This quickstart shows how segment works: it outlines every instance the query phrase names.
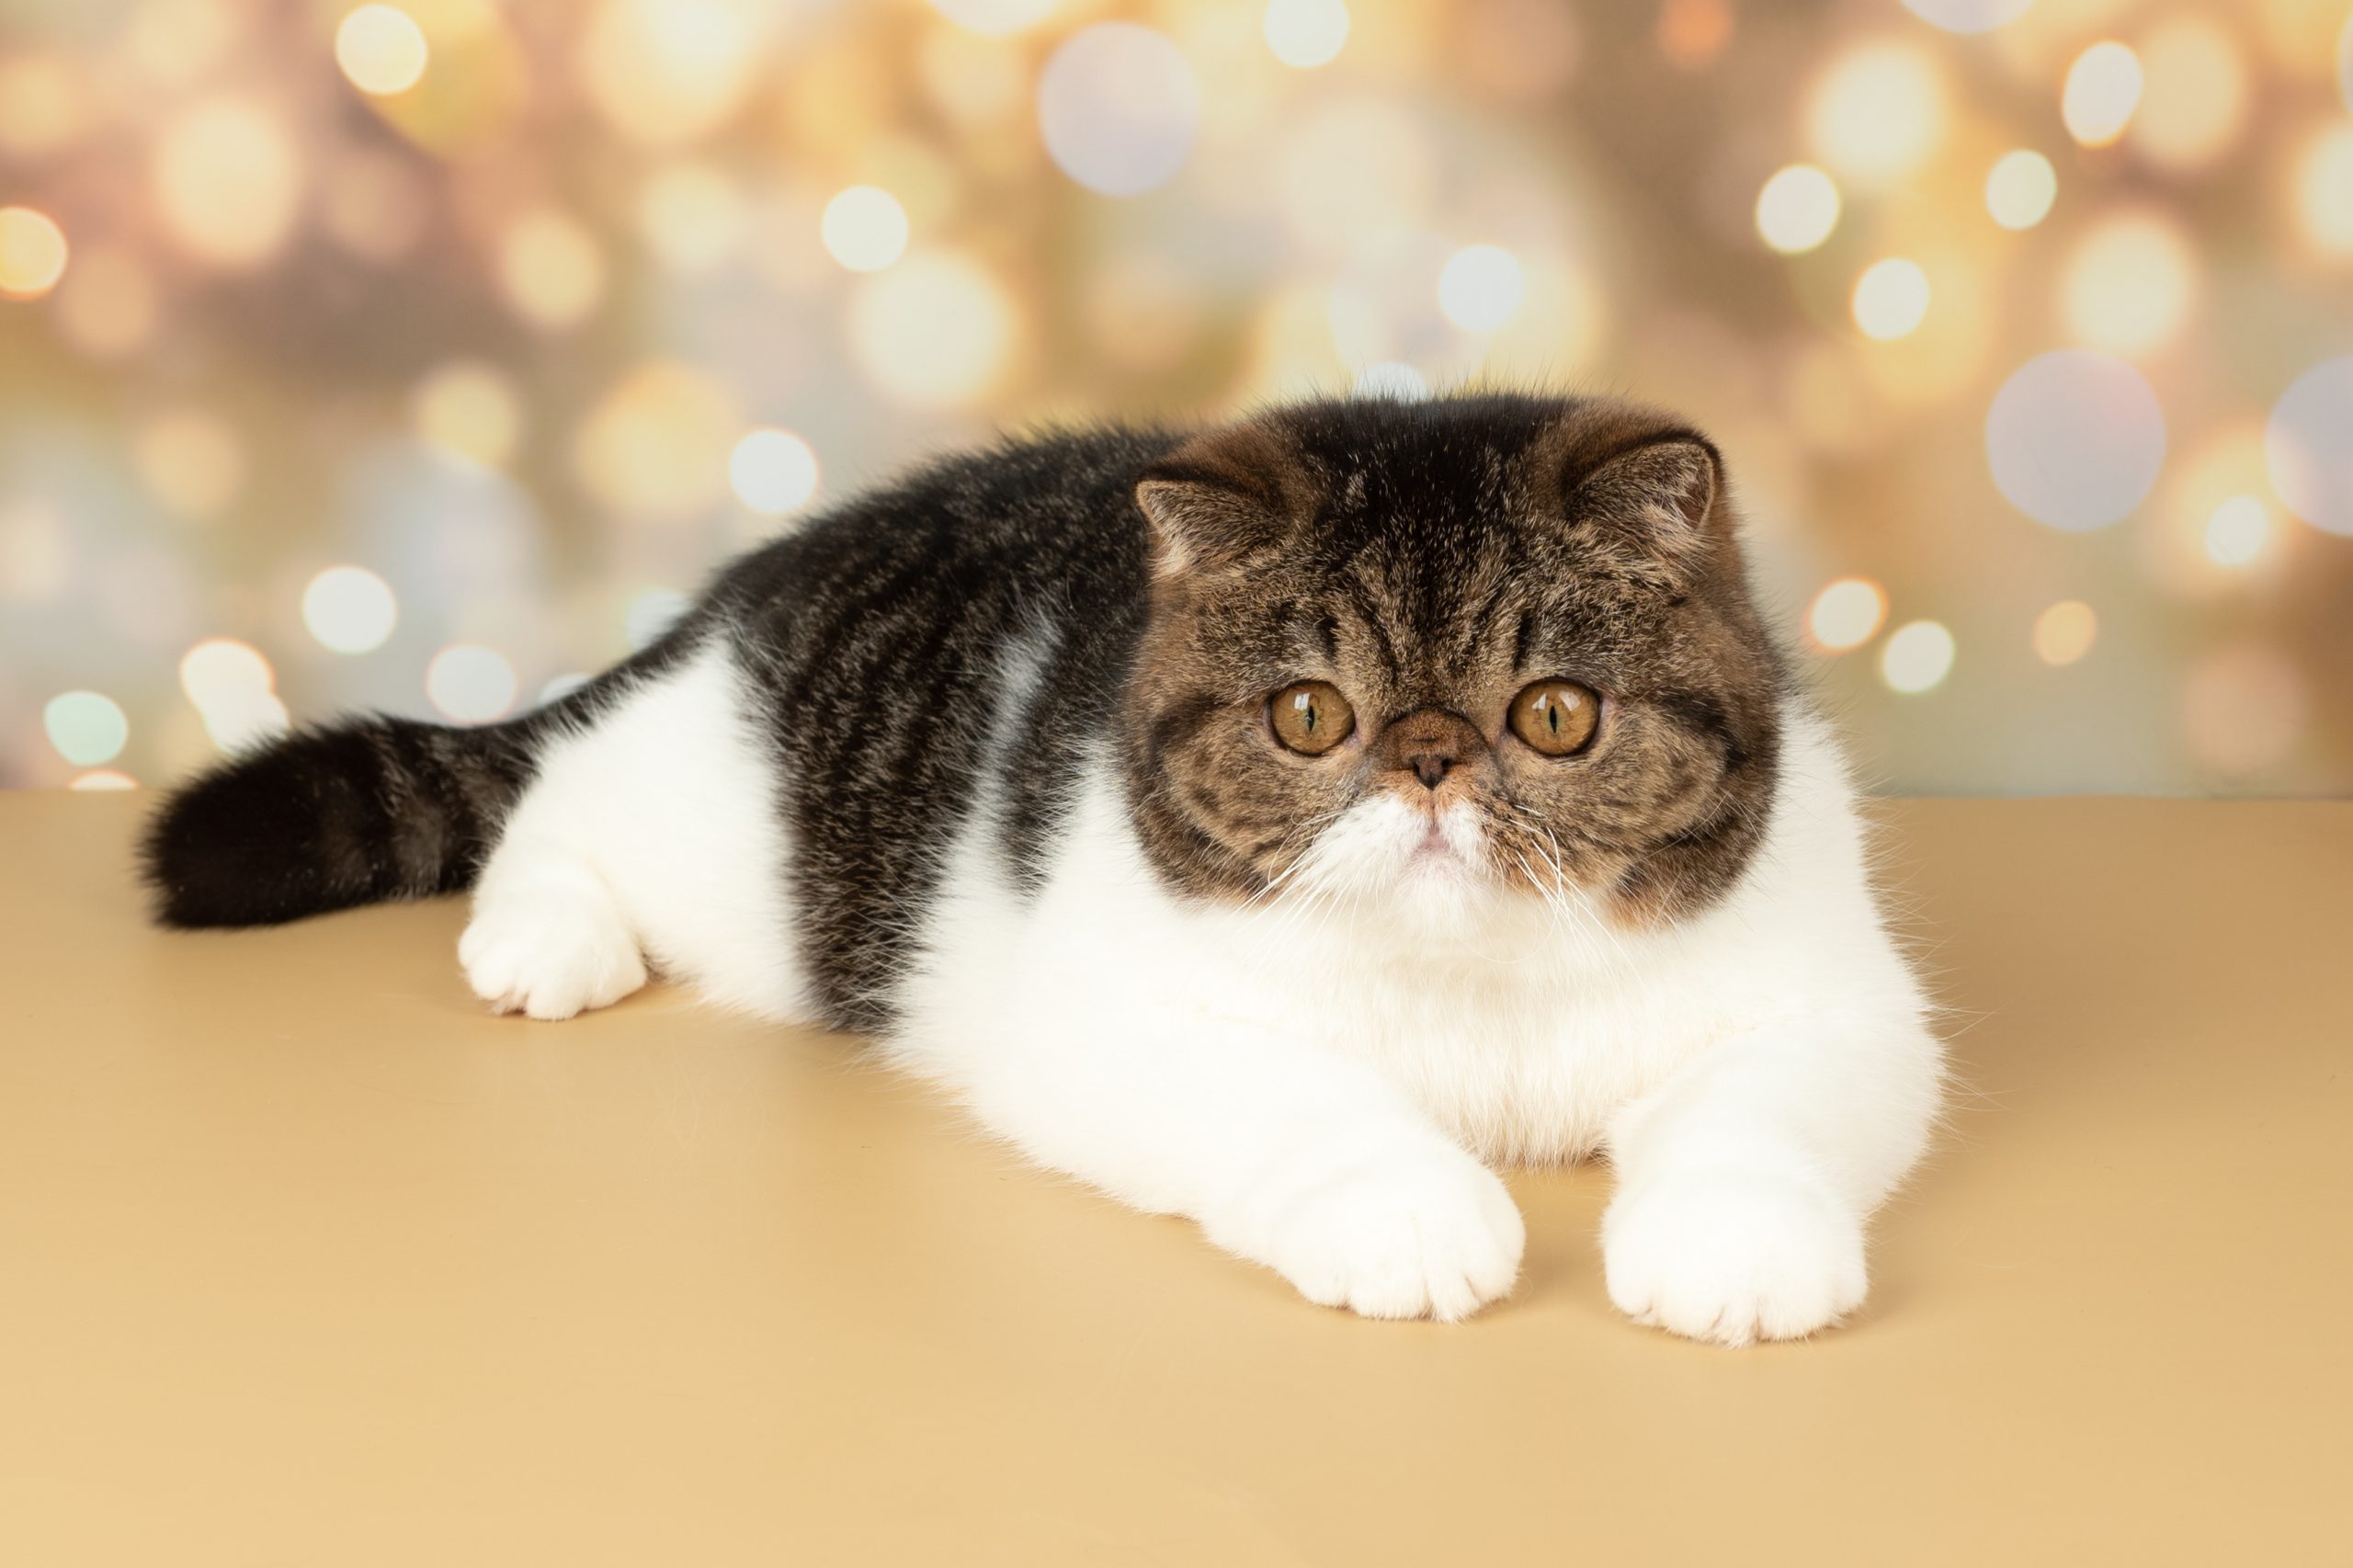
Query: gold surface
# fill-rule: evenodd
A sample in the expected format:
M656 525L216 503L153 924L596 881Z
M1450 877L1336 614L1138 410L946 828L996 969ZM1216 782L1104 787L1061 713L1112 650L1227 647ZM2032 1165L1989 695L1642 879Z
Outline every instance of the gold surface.
M1627 1325L1607 1309L1594 1242L1606 1171L1516 1176L1531 1241L1519 1292L1466 1326L1376 1324L1313 1307L1173 1221L1146 1219L1017 1165L918 1089L859 1066L852 1042L710 1016L664 989L558 1026L485 1017L453 964L458 903L375 909L258 934L166 936L143 927L125 868L139 798L13 796L0 811L0 1562L11 1564L557 1564L1536 1562L2312 1562L2346 1560L2353 1403L2353 1137L2344 979L2353 954L2353 803L1916 802L1890 805L1892 870L1920 911L1972 1098L1880 1231L1873 1302L1853 1326L1806 1344L1728 1353Z

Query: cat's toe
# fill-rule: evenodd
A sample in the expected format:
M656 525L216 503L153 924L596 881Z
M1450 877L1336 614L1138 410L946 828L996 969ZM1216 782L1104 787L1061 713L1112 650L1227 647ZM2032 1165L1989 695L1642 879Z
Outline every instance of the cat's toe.
M1608 1290L1614 1304L1630 1317L1693 1338L1733 1346L1802 1336L1830 1325L1862 1303L1867 1289L1862 1223L1827 1193L1805 1183L1776 1177L1708 1176L1657 1179L1623 1193L1612 1204L1603 1224L1603 1244Z
M1325 1174L1285 1199L1259 1254L1309 1299L1370 1317L1461 1320L1509 1291L1517 1277L1525 1241L1524 1222L1499 1179L1451 1144L1407 1144Z
M614 908L593 900L510 898L480 905L460 941L460 959L472 990L499 1012L520 1012L535 1019L558 1020L616 1002L644 985L648 975L637 942Z

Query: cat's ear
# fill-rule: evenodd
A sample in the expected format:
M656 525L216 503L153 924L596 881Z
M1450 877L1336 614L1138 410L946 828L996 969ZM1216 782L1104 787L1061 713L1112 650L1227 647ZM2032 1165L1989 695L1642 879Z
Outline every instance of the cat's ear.
M1253 557L1280 547L1313 513L1316 505L1314 483L1294 449L1282 434L1252 423L1195 437L1147 469L1136 487L1135 502L1152 528L1154 574L1164 576L1242 564Z
M1728 530L1721 458L1711 444L1686 431L1663 434L1620 451L1573 478L1562 504L1571 536L1601 564L1622 574L1666 585L1683 585L1700 568L1715 539Z

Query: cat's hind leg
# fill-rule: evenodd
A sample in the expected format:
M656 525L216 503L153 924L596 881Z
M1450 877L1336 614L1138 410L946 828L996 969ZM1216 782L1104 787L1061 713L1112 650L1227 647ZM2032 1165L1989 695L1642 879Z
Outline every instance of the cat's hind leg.
M615 1003L644 985L651 970L694 985L710 999L775 1017L806 1016L783 907L784 830L775 794L775 767L748 720L741 679L722 636L714 634L667 669L650 675L581 728L551 741L482 872L459 955L471 988L497 1010L552 1020Z

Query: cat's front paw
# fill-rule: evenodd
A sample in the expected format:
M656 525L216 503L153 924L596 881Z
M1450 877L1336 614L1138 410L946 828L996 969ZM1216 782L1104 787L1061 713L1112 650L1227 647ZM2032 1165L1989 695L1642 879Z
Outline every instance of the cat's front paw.
M483 898L460 941L460 959L472 990L499 1012L521 1012L535 1019L558 1020L616 1002L643 986L649 977L638 943L608 894L566 890L563 892L506 891Z
M1372 1317L1459 1320L1509 1291L1517 1277L1525 1240L1524 1222L1501 1181L1470 1155L1436 1138L1403 1143L1308 1177L1267 1204L1255 1239L1237 1247L1277 1269L1311 1301Z
M1656 1178L1619 1195L1604 1220L1603 1244L1608 1291L1613 1303L1633 1319L1693 1338L1733 1346L1804 1336L1832 1324L1862 1302L1867 1288L1862 1223L1827 1193L1793 1179L1711 1176Z

